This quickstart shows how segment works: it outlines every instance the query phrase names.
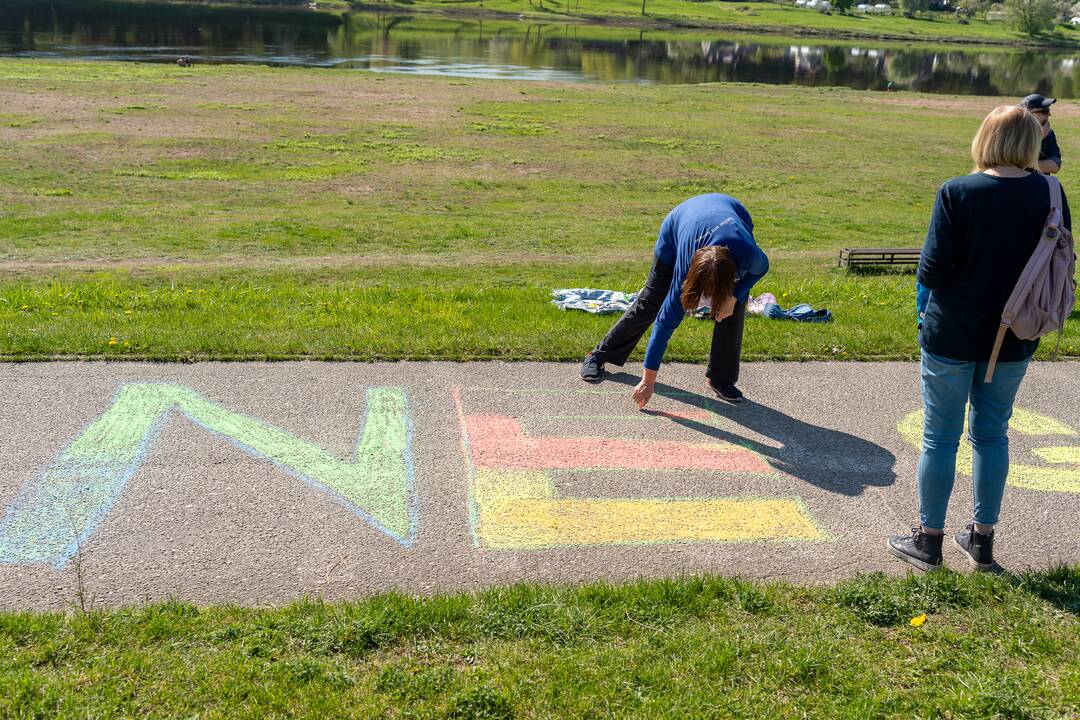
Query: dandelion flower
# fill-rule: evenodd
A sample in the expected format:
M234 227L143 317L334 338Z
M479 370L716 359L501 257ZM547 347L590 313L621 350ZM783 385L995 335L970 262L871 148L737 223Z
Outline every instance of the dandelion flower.
M920 627L925 623L927 619L927 613L923 613L914 617L910 621L910 625L914 627Z

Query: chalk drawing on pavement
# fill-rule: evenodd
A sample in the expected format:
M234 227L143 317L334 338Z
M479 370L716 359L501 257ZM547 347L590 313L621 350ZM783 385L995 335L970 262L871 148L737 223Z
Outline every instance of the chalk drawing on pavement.
M469 472L470 518L476 546L503 549L537 549L566 546L767 540L818 540L827 538L800 498L676 498L672 497L620 498L558 497L552 471L597 468L648 470L672 469L773 476L775 471L758 453L734 444L631 440L605 437L529 437L516 417L488 414L467 414L458 388L453 389L462 433L462 448Z
M1019 435L1042 440L1050 445L1033 449L1032 454L1047 464L1043 465L1011 462L1007 484L1015 487L1047 491L1080 493L1080 445L1059 446L1065 437L1076 443L1077 432L1067 425L1053 418L1017 407L1010 422L1010 430ZM898 425L898 431L915 449L921 451L924 410L918 410L905 416ZM973 451L969 442L961 441L957 456L957 474L970 477L973 470ZM968 429L965 420L965 438Z
M366 411L352 459L346 462L317 446L258 419L222 407L184 386L170 383L132 383L121 386L108 409L81 432L41 473L23 485L0 518L0 564L50 564L60 570L97 529L145 458L152 444L176 411L209 432L222 437L246 453L270 461L281 470L329 496L398 543L409 548L415 540L418 521L418 503L411 456L412 428L405 389L396 387L368 388Z

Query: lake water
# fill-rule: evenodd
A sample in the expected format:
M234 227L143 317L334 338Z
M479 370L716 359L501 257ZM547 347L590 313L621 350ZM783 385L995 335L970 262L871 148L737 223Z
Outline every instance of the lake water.
M97 0L0 0L0 56L172 62L186 54L196 63L246 63L313 66L400 73L581 82L694 83L725 81L848 87L873 90L908 89L938 93L1021 96L1035 91L1067 99L1080 96L1080 54L1008 50L945 50L938 47L873 43L824 43L785 37L746 38L701 31L676 33L509 20L494 21L452 20L423 16L336 14L297 9L162 4Z

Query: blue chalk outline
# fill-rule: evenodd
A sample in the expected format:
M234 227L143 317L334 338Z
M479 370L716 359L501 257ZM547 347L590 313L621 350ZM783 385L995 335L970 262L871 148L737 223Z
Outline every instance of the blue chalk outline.
M368 388L365 393L365 406L350 458L355 459L363 438L370 412L372 391L379 389L399 390L403 401L406 441L402 454L406 475L406 503L409 520L409 531L401 537L335 490L208 426L173 403L155 420L138 445L132 460L116 482L111 483L114 489L89 516L82 530L50 564L56 570L62 570L106 518L131 479L140 468L153 443L177 413L212 435L223 439L246 454L267 461L287 475L330 497L341 506L405 548L410 548L415 544L418 532L420 511L415 479L413 448L414 430L407 389L398 385L381 388ZM61 459L72 443L102 417L100 413L83 426L73 439L54 456L53 460L20 488L0 519L0 537L14 521L15 516L21 511L20 500L25 502L31 491L42 484L47 474L58 467ZM114 393L109 407L115 405L124 389L130 385L140 385L178 388L191 393L211 405L222 406L179 382L125 382ZM282 428L245 413L229 410L228 412L284 432ZM27 566L42 564L34 561L6 560L0 557L0 564Z

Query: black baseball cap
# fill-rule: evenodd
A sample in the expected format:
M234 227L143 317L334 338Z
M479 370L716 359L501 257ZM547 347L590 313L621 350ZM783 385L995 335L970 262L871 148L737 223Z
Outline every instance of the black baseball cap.
M1032 94L1027 96L1021 101L1020 105L1025 108L1032 111L1048 111L1051 105L1055 103L1057 99L1051 98L1047 98L1039 94Z

